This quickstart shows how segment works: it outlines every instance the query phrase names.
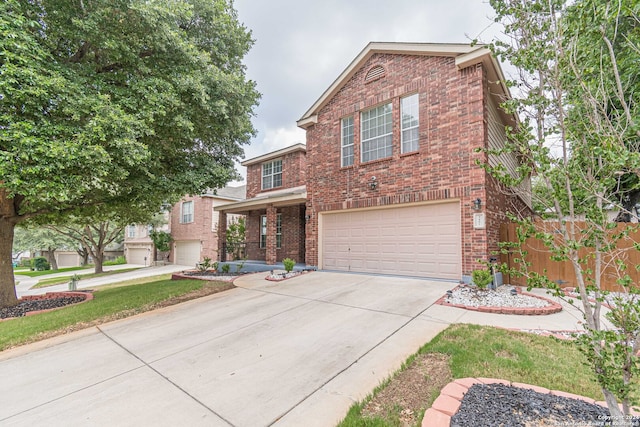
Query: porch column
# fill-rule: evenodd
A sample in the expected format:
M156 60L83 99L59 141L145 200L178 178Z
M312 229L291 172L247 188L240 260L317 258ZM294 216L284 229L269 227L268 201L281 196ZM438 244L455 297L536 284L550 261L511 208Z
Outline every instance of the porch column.
M266 264L271 265L275 264L277 256L276 249L276 236L277 214L277 210L272 204L268 204L266 208L267 227L266 230L266 253L265 258Z
M218 261L222 262L226 261L226 251L224 250L226 241L227 221L227 214L223 211L218 211L217 239L218 257Z

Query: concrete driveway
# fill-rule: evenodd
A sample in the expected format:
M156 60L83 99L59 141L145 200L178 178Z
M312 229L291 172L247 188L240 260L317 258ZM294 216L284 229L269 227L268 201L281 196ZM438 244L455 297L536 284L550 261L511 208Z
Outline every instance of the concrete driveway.
M447 326L448 322L424 314L425 310L455 284L415 279L316 272L278 283L263 281L264 273L245 276L236 283L237 289L43 342L0 353L0 426L62 425L67 426L176 426L332 426L342 419L350 405L363 397L392 372L413 352Z

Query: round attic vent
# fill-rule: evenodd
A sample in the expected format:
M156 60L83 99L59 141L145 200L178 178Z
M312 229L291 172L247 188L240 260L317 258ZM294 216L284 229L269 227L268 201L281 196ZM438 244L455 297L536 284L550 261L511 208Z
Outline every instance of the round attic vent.
M364 82L367 83L378 79L384 77L385 73L385 69L382 66L378 65L374 66L366 73Z

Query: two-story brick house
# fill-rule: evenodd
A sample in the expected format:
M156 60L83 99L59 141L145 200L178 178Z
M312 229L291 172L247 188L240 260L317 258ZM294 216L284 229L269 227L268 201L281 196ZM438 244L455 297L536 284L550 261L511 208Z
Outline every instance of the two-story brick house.
M305 223L304 263L323 269L393 274L458 280L480 266L478 260L488 260L490 252L497 249L500 224L506 221L506 212L522 215L530 214L530 187L527 181L518 188L504 188L477 163L501 164L514 175L518 164L517 157L508 154L488 155L481 149L502 147L506 139L505 126L517 126L516 119L499 108L499 104L510 97L499 65L486 47L460 44L370 43L298 121L298 126L306 130L306 173L291 185L281 184L279 192L284 194L295 188L305 188L296 197L297 210ZM277 206L267 203L263 230L252 229L250 235L264 231L267 263L282 258L268 254L277 233L291 227L284 218L276 225ZM281 154L271 153L246 162L248 179L255 180L254 187L268 178L268 163ZM286 180L288 172L282 163L282 181Z
M298 144L244 161L240 164L247 168L247 199L218 208L221 222L228 214L243 214L246 219L246 257L251 260L265 260L269 265L287 258L295 259L298 263L305 263L305 208L307 200L306 185L306 164L305 160L306 148L304 144ZM218 234L224 234L225 230L220 229ZM220 239L221 245L225 239ZM222 252L222 247L218 249Z

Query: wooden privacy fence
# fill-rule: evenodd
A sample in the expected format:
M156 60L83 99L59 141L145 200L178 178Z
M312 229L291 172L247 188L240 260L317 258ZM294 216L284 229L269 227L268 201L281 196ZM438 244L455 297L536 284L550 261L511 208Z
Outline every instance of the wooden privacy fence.
M640 262L640 251L634 247L634 242L640 242L640 233L637 229L637 225L618 224L609 233L619 233L627 227L633 227L628 236L619 240L615 249L604 256L601 275L601 288L610 291L624 291L623 287L617 284L617 279L626 274L630 276L634 287L640 288L640 273L636 267ZM577 282L575 272L571 261L556 261L551 259L552 253L548 250L543 241L534 237L529 237L523 245L522 250L528 252L524 259L531 264L528 270L543 275L564 287L577 287ZM561 223L550 221L536 221L536 228L554 235L556 244L562 243L563 237L560 231ZM515 222L501 225L500 234L500 242L518 242L516 231L518 226ZM521 253L515 248L511 248L508 254L502 254L500 260L510 268L519 269L521 265L514 260L521 257ZM594 261L592 256L594 252L592 248L583 248L578 252L581 258L588 258L585 264L582 264L583 270L590 268L594 270ZM506 275L503 282L526 287L526 278ZM616 260L621 260L627 266L626 271L621 272L616 264ZM578 230L586 229L588 223L582 222L575 222Z

